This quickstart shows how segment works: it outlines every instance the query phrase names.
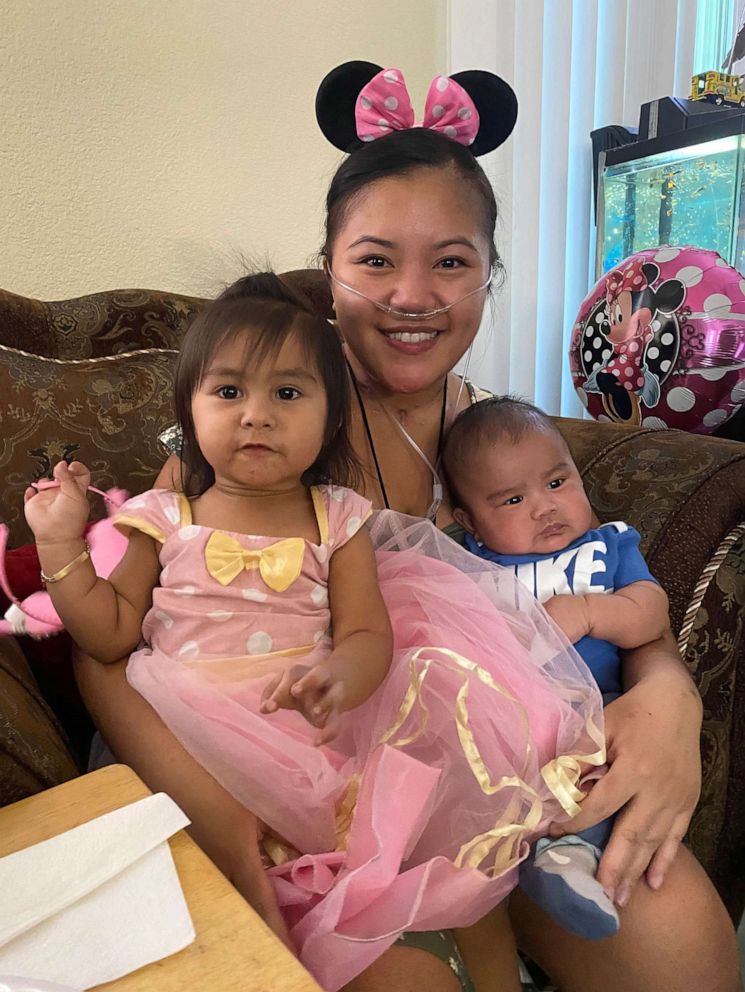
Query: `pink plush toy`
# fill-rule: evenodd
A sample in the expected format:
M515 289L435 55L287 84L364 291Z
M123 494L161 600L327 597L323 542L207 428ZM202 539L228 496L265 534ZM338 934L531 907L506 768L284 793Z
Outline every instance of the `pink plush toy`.
M11 604L0 623L0 635L27 635L37 639L48 637L64 629L47 592L35 592L21 602L14 595L9 586L5 565L5 554L8 536L8 527L0 523L0 586ZM108 517L88 527L86 537L91 549L91 560L98 576L107 579L123 556L127 546L127 539L114 527L111 516L127 500L128 494L122 489L112 489L105 493L90 486L90 491L97 493L107 501ZM39 483L37 488L49 488L48 484Z

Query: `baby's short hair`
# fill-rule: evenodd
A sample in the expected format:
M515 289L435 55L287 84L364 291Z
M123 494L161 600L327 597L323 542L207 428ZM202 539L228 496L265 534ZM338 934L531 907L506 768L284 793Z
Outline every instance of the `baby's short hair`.
M458 478L463 470L478 453L483 444L494 444L505 438L514 444L518 442L527 434L536 431L556 435L563 440L561 433L547 414L535 405L511 395L489 397L468 407L457 416L448 433L443 447L442 464L444 475L454 506L468 508L458 484Z

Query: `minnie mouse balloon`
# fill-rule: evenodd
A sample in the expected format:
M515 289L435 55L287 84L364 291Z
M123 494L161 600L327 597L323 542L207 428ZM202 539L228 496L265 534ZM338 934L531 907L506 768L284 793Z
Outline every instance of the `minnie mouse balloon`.
M659 428L674 427L697 433L711 433L737 412L745 400L745 279L715 252L687 246L655 248L635 253L600 279L583 303L573 329L569 357L574 386L582 402L594 418Z

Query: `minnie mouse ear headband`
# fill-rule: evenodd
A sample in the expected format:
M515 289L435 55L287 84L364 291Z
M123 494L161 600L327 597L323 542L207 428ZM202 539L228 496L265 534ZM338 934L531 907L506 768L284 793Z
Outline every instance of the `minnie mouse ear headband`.
M421 125L415 125L414 112L401 70L384 68L370 62L351 61L334 68L321 82L316 97L316 118L325 137L340 150L349 152L394 130L403 130L418 126L438 131L469 148L475 157L485 154L501 145L513 130L517 116L517 100L511 87L495 74L481 70L470 70L433 79L427 95L424 116Z

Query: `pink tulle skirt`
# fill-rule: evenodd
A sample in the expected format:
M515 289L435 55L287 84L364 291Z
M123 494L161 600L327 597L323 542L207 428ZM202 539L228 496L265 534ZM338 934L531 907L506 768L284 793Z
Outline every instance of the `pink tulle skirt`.
M501 901L517 883L517 865L550 821L575 813L579 776L604 760L601 699L591 674L530 594L505 570L472 556L426 522L382 511L372 525L380 584L394 631L394 659L386 680L365 704L345 714L341 733L328 747L313 746L314 731L297 712L258 713L265 677L256 677L257 657L178 660L150 648L134 653L127 668L129 681L150 702L196 760L268 826L267 849L277 864L268 871L301 960L325 989L334 992L366 968L405 931L470 926ZM328 655L330 643L320 642L311 654L287 661L309 663Z

